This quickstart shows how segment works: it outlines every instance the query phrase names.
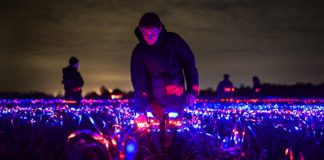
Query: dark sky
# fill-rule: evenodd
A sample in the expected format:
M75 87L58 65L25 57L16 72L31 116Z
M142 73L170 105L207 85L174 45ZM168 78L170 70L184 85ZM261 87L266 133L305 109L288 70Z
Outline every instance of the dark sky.
M297 82L310 82L317 84L324 81L324 2L320 0L181 0L156 0L152 1L136 0L80 0L0 0L0 91L17 91L21 92L34 91L42 91L55 94L64 89L60 83L62 78L61 69L67 65L69 57L73 55L80 59L80 71L85 81L84 92L95 91L103 85L109 88L120 88L127 91L132 90L129 73L131 52L137 41L133 32L141 15L148 11L152 11L159 14L168 31L176 32L184 38L194 52L200 77L201 88L215 87L225 73L229 73L234 84L238 87L242 84L252 86L252 76L257 75L262 82L286 84L293 84Z

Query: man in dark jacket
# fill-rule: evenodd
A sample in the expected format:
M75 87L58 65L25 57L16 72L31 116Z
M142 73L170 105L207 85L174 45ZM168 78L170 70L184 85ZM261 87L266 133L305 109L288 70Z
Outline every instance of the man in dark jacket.
M79 72L78 71L79 62L77 58L75 57L71 57L69 61L69 66L63 68L63 77L62 84L64 85L65 93L65 99L70 100L74 100L78 103L80 103L80 101L82 98L81 94L82 94L81 86L82 87L84 83L84 82Z
M149 12L143 15L140 20L138 27L134 30L139 42L133 50L131 61L131 78L135 93L135 111L145 115L147 108L147 106L157 120L161 120L165 113L171 112L177 112L180 118L182 117L184 106L193 104L195 99L199 92L198 73L195 63L195 59L191 50L187 44L178 34L166 31L158 16L154 13ZM187 88L185 92L185 80Z
M253 76L252 81L253 81L252 96L254 98L259 98L261 95L261 90L262 92L261 88L261 84L260 80L257 76Z
M225 74L223 75L224 79L218 84L216 92L218 97L221 98L229 98L233 97L234 93L234 89L235 90L232 83L229 79L229 74Z

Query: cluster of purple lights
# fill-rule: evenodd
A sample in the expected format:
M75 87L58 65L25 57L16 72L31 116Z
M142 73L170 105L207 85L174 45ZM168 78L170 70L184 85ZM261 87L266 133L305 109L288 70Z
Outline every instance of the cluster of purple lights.
M291 141L297 136L304 139L309 139L313 141L315 145L320 144L324 137L324 99L239 99L235 100L234 99L217 101L213 100L198 100L194 106L186 107L184 117L181 126L177 126L178 133L182 133L203 134L210 137L215 148L218 148L224 151L232 152L233 148L243 150L247 134L254 139L257 146L263 150L267 150L264 143L265 136L261 130L265 128L269 131L279 133ZM41 126L63 127L72 122L75 126L81 126L85 119L89 121L94 131L101 135L115 136L120 132L125 131L135 125L134 120L135 113L131 109L133 104L133 100L98 100L84 99L79 107L72 102L59 99L0 99L0 118L2 121L6 119L10 120L13 125L21 125L28 124L36 127ZM291 158L292 154L292 146L287 145L283 152L286 156ZM136 151L133 145L134 141L132 141L133 146L127 146L125 152ZM141 129L141 132L154 132L160 130L148 129ZM240 156L244 157L247 152L240 151ZM260 154L259 157L267 155L266 151ZM302 153L306 151L301 150L299 158L303 157ZM69 121L65 120L67 115L70 117ZM117 146L116 142L108 141ZM107 147L110 146L107 141ZM172 113L170 115L177 115Z

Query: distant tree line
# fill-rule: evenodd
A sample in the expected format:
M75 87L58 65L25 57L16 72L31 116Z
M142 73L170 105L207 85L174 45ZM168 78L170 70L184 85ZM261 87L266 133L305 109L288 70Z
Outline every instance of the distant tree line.
M7 98L11 99L18 98L31 98L46 99L55 98L55 96L53 96L53 95L42 92L28 92L24 93L16 92L0 92L0 98Z
M265 83L263 84L262 85L263 95L266 96L271 96L290 97L324 97L324 83L318 84L320 85L316 85L309 83L299 83L292 85L281 85Z
M122 99L123 98L133 98L133 91L127 92L120 90L122 89L116 88L111 91L108 90L105 86L101 86L100 91L100 93L94 92L95 91L87 93L84 97L84 98L89 99L114 99L114 97L112 96L120 95Z
M324 82L317 85L310 83L298 83L291 85L279 84L263 83L261 86L261 90L258 97L286 97L297 98L310 97L314 98L319 97L324 97ZM133 98L133 91L127 92L123 91L118 88L116 88L110 91L104 86L101 86L99 93L95 92L87 92L83 98L92 99L111 99L115 97L113 96L118 96L118 98L129 98L127 99ZM42 92L30 92L26 93L12 92L0 92L0 98L42 98L46 99L55 98L63 98L63 95L56 96ZM252 88L248 86L241 85L240 87L235 87L234 97L248 98L252 98L254 97ZM199 98L213 98L217 97L213 88L208 88L200 90Z
M277 97L297 98L310 97L314 98L319 97L324 97L324 83L323 83L316 85L309 83L297 83L292 85L278 84L263 83L261 86L260 96L265 97L270 97L268 96L274 97L279 96ZM236 96L241 97L249 96L253 95L252 90L250 87L246 87L242 86L236 90L235 93Z
M237 87L235 88L234 97L249 98L271 97L293 98L307 98L307 97L311 98L324 97L324 81L323 83L316 85L315 85L311 83L298 83L291 85L281 84L277 84L265 83L261 84L261 88L260 92L256 95L253 91L251 87L242 85L238 88ZM217 97L214 90L211 88L207 88L209 89L201 90L199 97L202 98L213 98Z

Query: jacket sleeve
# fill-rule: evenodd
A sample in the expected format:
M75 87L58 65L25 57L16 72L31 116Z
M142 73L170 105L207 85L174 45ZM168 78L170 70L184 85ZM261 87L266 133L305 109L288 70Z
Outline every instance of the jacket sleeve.
M62 75L63 73L61 84L66 84L66 75L64 71L64 69L62 69Z
M199 94L199 80L198 73L195 62L195 57L187 43L178 35L176 35L176 49L180 56L181 62L183 66L184 72L185 77L187 86L187 92L196 96Z
M136 53L135 54L136 51L134 49L131 59L131 80L133 85L134 91L135 104L134 109L136 112L140 112L144 113L146 110L148 103L148 99L147 95L148 93L148 77L146 69L142 61Z
M61 83L63 84L65 89L69 89L73 88L73 86L70 74L67 69L62 69L63 77L63 79Z
M78 76L77 81L78 82L77 87L82 87L84 85L84 81L80 73L81 72L77 72L77 78Z

